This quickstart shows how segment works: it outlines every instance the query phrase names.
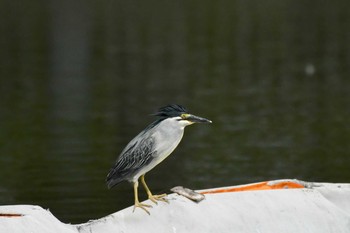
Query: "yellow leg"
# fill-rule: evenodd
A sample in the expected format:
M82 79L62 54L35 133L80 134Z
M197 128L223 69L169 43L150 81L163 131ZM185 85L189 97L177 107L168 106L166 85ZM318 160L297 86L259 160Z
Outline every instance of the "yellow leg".
M145 175L142 175L141 178L141 182L143 185L148 195L148 198L153 202L157 204L157 201L163 201L168 203L168 200L163 197L167 196L167 194L155 195L152 194L145 181Z
M134 200L135 198L134 210L132 211L135 211L136 207L138 207L142 209L148 213L150 216L150 212L146 209L146 207L151 208L153 207L150 205L144 204L139 202L138 195L138 181L137 181L135 182L134 183Z

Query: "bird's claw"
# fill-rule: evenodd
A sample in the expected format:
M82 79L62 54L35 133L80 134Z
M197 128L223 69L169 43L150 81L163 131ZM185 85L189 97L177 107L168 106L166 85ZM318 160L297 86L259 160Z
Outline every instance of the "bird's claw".
M149 195L149 198L153 203L158 204L157 201L163 201L167 203L169 203L169 202L165 197L168 195L166 194L162 194L160 195Z
M136 203L135 203L133 211L134 212L137 207L141 208L142 209L149 215L150 215L150 212L145 208L152 208L152 206L150 205L145 204L138 202Z

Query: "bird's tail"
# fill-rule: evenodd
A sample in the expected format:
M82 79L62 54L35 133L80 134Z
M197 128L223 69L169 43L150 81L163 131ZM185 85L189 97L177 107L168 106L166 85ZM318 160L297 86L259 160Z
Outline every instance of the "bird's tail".
M111 170L108 174L106 178L106 181L108 189L110 189L123 181L124 179L116 173L115 169L111 169Z

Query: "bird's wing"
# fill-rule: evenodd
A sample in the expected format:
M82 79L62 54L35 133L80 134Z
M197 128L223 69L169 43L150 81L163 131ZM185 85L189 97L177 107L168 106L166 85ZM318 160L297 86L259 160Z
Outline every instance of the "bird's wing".
M117 162L116 167L122 169L137 169L144 166L148 164L153 157L152 155L155 153L154 148L154 137L150 137L133 143L122 153Z
M126 147L122 152L117 161L115 165L111 170L107 176L107 180L108 186L113 186L120 182L124 180L130 179L139 169L147 165L151 162L153 158L153 154L155 153L154 146L154 137L149 137L139 140L132 140Z

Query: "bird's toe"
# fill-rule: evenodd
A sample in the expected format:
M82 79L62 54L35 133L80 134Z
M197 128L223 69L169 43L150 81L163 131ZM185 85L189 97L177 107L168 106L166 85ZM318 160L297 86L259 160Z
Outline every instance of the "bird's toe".
M137 207L143 209L146 213L150 215L150 212L145 208L152 208L152 206L147 204L143 204L143 203L138 202L136 203L135 203L133 211L134 212Z
M162 194L160 195L150 195L149 198L150 200L156 204L157 204L157 201L163 201L169 203L169 202L165 197L168 195L166 194Z

